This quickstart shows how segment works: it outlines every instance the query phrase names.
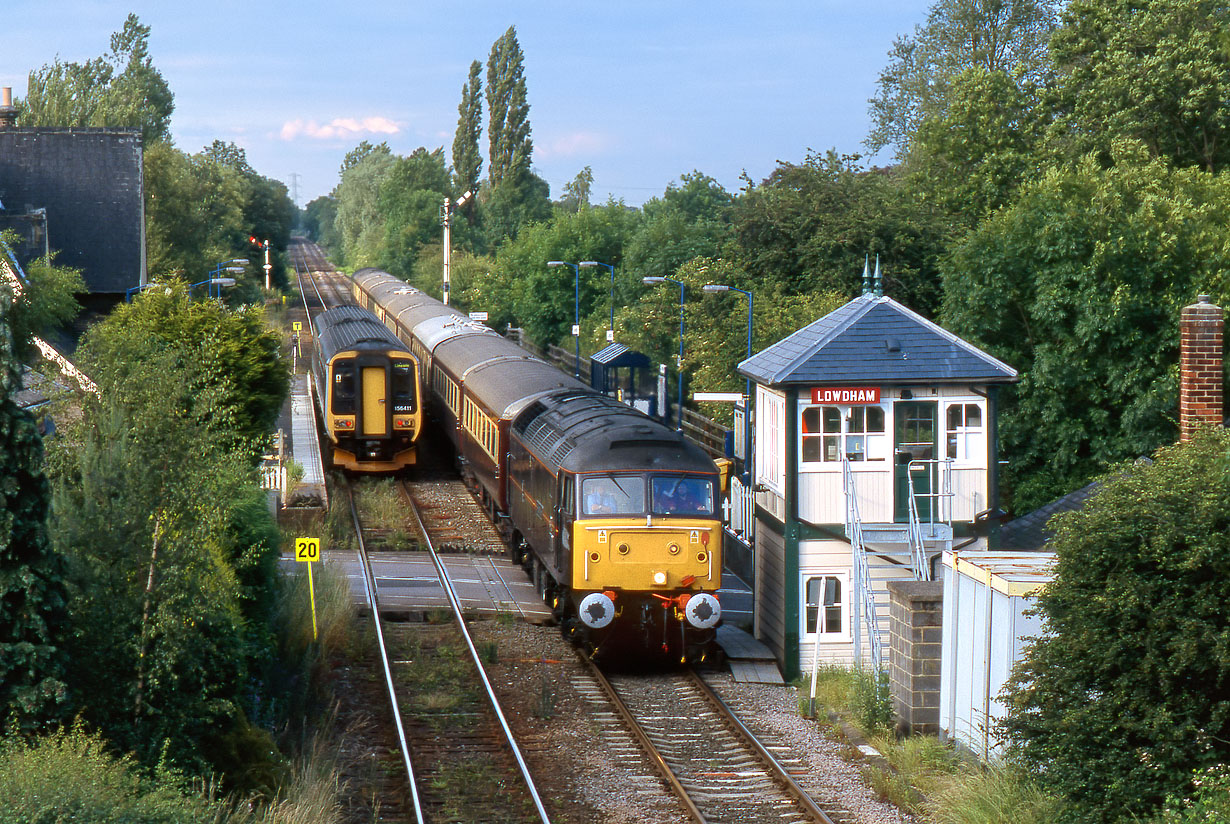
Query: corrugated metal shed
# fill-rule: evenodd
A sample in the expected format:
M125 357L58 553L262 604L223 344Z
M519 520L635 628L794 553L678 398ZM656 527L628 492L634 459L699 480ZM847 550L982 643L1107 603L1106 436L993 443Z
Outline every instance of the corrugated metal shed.
M794 384L833 384L1008 383L1018 378L1016 370L886 296L862 295L739 364L739 373L761 384L775 387Z

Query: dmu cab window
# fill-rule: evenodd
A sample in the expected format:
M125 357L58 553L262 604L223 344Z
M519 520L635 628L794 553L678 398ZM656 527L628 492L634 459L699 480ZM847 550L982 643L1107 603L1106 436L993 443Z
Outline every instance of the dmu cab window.
M699 516L708 516L714 513L714 484L711 479L669 476L653 478L651 483L653 508L653 514L673 514Z
M412 414L415 410L415 379L413 365L410 361L401 360L392 362L392 389L394 412L398 414Z
M583 479L581 484L582 500L582 514L588 516L619 515L635 515L644 513L645 489L644 477L611 475L587 477Z
M355 368L352 360L334 361L333 372L332 409L333 414L354 414L356 409L355 396Z

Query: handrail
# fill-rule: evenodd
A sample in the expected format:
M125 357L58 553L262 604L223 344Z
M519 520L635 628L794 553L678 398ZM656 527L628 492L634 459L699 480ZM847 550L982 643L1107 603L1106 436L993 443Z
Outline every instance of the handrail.
M907 465L907 477L909 492L908 512L909 516L908 535L915 578L921 581L932 580L926 557L926 549L922 532L922 523L918 508L918 498L924 498L930 501L928 521L933 528L937 521L937 511L942 511L939 520L951 529L953 493L951 487L951 458L937 459L913 459ZM930 473L929 466L938 469L940 491L918 494L914 482L914 473L918 468Z
M852 601L857 613L852 623L853 629L854 652L857 663L861 663L862 656L861 623L866 625L873 667L878 672L882 668L883 658L882 640L879 633L875 602L871 592L870 572L862 536L862 529L853 474L849 460L843 458L843 489L846 501L846 533L850 540L854 575L854 595ZM813 670L818 656L819 632L817 634L816 654L813 659Z

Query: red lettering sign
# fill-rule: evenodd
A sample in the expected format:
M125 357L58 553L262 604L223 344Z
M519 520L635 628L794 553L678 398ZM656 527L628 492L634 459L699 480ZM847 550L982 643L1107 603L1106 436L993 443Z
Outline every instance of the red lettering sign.
M826 388L812 388L812 403L828 405L845 405L878 404L880 400L880 387L826 387Z

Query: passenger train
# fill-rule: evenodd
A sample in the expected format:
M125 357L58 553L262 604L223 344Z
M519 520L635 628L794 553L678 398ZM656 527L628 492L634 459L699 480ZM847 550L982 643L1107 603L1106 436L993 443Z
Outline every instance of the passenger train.
M509 545L513 559L529 571L539 593L552 608L565 634L600 656L655 654L674 661L698 661L710 653L722 611L717 596L722 570L721 478L715 463L699 447L654 420L572 378L465 315L384 272L364 268L353 275L355 301L372 312L408 347L421 366L422 395L429 399L431 415L453 443L463 467Z
M313 321L315 341L311 366L317 404L330 444L330 464L346 469L363 472L389 472L415 464L417 439L422 429L423 414L420 394L419 363L407 347L373 313L355 306L340 306L318 314Z

